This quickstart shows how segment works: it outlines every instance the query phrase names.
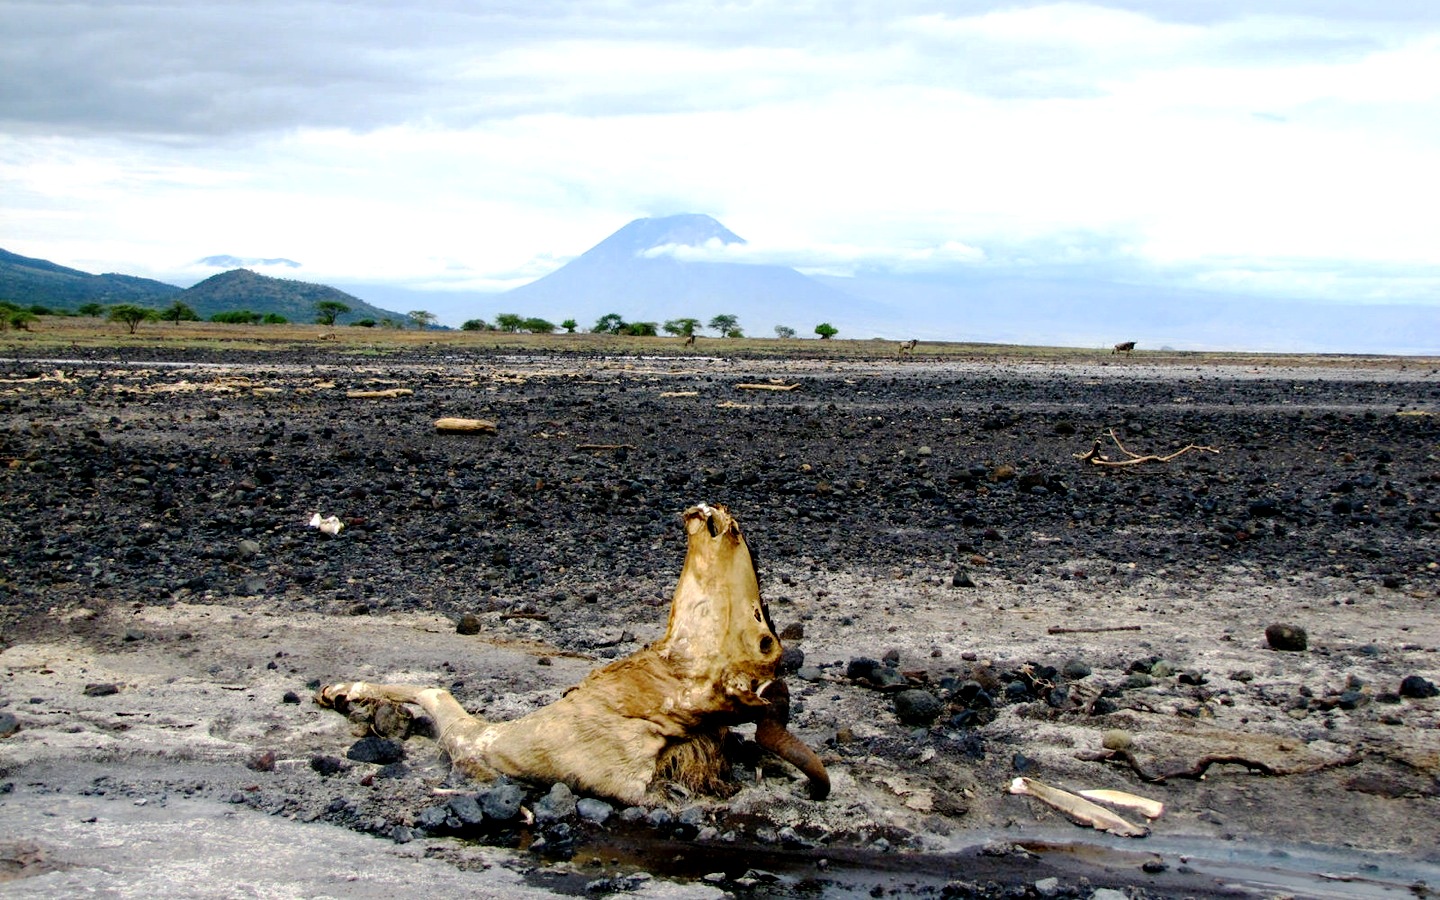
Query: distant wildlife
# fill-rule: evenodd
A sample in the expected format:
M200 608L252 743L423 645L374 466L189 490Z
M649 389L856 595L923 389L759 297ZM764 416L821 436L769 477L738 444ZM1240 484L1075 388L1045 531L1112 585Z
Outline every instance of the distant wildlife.
M696 346L696 335L692 333L687 336L687 337L684 343L684 347L688 348Z
M1115 344L1112 350L1112 355L1123 353L1129 357L1137 345L1135 341L1128 341Z
M897 352L897 356L902 357L913 352L918 343L917 339L910 339L899 344Z

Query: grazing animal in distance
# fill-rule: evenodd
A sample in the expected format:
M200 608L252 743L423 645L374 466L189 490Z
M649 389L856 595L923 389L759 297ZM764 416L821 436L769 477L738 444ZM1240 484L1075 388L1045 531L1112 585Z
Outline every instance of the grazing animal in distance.
M1135 341L1128 341L1115 344L1112 350L1112 355L1123 353L1129 357L1137 345Z
M902 357L908 354L912 354L918 343L918 339L910 339L899 344L896 355Z
M726 751L728 731L737 724L756 722L755 742L807 774L809 795L818 801L829 794L829 774L812 750L788 731L789 691L779 676L782 649L760 596L753 559L737 524L724 507L699 504L683 513L688 542L686 559L675 591L664 638L628 656L595 670L555 702L518 719L492 723L467 713L447 690L356 682L331 684L314 698L321 706L376 715L407 703L421 707L433 720L439 745L459 771L484 781L502 775L544 782L563 782L574 789L633 804L665 802L667 788L674 783L689 791L717 795L734 793Z
M696 346L696 335L692 333L685 338L684 347L688 348Z

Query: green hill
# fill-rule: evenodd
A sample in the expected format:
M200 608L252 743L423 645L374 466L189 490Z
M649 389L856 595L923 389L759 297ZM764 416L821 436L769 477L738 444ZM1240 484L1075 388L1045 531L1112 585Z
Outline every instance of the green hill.
M58 265L49 261L22 256L0 249L0 298L21 306L39 305L58 310L73 310L91 302L106 305L126 303L159 308L169 304L183 290L176 286L149 279L117 274L96 275Z
M161 310L178 300L190 306L204 320L217 313L246 310L263 315L275 313L294 323L313 323L318 316L317 304L328 300L345 304L351 311L339 317L336 324L347 324L363 319L406 321L405 314L377 307L330 286L265 276L241 268L217 274L186 289L150 279L118 274L95 275L46 261L0 250L0 299L24 307L39 305L57 311L75 311L84 304L97 303L106 306L125 303Z
M335 301L348 306L350 311L337 318L337 324L345 324L368 318L378 321L387 318L403 322L406 318L404 314L379 308L335 288L324 285L260 275L247 269L235 269L212 276L179 293L176 299L189 305L203 320L219 312L246 310L262 314L276 313L295 323L313 323L317 315L317 304L324 301Z

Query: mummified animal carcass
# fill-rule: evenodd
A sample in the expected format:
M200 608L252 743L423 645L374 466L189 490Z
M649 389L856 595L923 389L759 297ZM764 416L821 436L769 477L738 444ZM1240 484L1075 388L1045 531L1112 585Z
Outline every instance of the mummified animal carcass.
M829 776L816 754L788 731L789 691L778 675L782 649L760 596L753 560L738 525L725 508L700 504L683 513L689 548L672 602L666 635L654 644L592 672L557 701L517 720L491 723L468 714L447 691L431 688L351 682L326 686L315 697L319 704L345 711L361 706L374 710L394 704L417 704L433 719L440 744L456 767L475 778L490 779L500 774L542 782L564 782L574 789L634 804L662 797L667 784L678 784L691 791L717 795L733 793L726 754L728 729L740 723L756 722L755 741L805 773L811 798L822 799L829 793Z

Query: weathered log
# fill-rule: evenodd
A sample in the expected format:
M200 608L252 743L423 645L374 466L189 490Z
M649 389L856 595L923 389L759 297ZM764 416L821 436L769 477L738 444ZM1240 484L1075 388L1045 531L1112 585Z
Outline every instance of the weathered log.
M610 797L626 803L666 802L665 785L674 782L693 792L719 794L734 792L727 780L726 733L734 724L757 722L756 741L807 774L811 797L822 800L829 792L829 778L820 759L788 731L788 691L778 677L782 649L760 596L753 561L737 523L724 508L700 504L683 514L689 541L686 559L673 598L666 633L660 641L591 673L557 701L517 720L493 723L470 715L446 690L355 682L326 686L316 696L316 703L343 711L354 706L406 703L421 706L436 723L440 745L458 769L473 777L488 779L501 774L544 782L562 782L579 791Z
M494 433L496 429L496 423L488 420L453 417L443 417L435 421L434 426L437 431L444 433L468 434L481 433Z

